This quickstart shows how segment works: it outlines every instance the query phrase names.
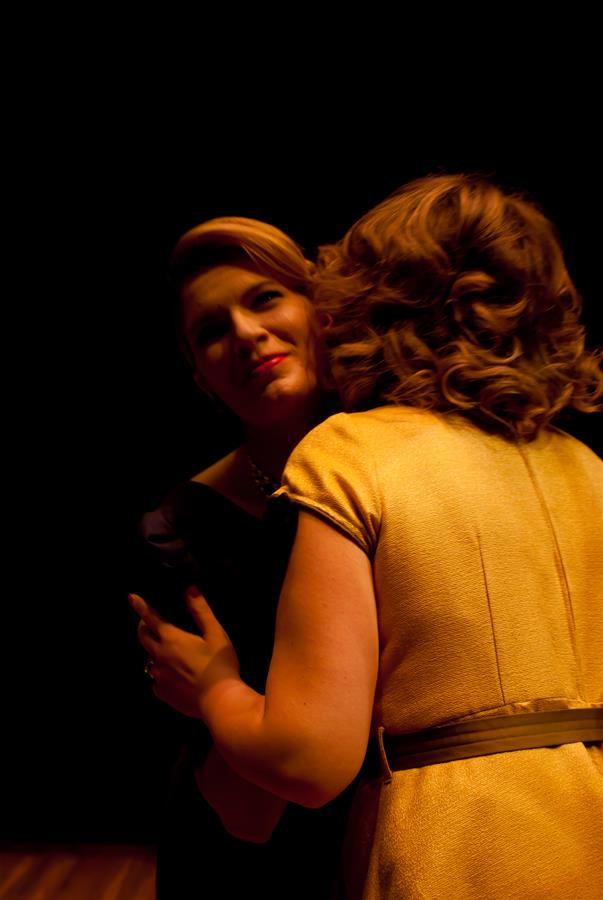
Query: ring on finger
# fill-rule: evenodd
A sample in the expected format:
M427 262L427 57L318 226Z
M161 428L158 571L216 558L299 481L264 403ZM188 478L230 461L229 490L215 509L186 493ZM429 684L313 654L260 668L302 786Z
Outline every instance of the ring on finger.
M151 680L156 680L152 670L155 665L155 660L149 655L145 664L144 669L144 673L149 676Z

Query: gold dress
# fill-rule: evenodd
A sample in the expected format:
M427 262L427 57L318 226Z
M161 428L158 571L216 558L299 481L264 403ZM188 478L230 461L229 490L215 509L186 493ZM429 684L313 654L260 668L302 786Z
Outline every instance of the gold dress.
M549 429L528 445L486 433L460 416L392 406L359 413L333 415L307 435L289 458L280 492L347 533L372 560L379 622L379 673L372 728L400 734L478 718L550 710L603 706L603 463L583 444L557 429ZM600 745L573 743L552 747L500 753L394 772L392 781L366 780L358 787L349 823L344 860L345 900L568 900L600 900L603 896L603 757Z

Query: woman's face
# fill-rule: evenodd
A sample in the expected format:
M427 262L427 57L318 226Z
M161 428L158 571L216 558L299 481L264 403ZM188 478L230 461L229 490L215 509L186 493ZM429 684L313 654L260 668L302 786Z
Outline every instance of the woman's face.
M314 404L318 392L317 329L314 311L307 298L254 269L252 265L242 263L220 265L204 271L186 283L182 291L182 322L184 334L194 358L196 379L200 385L214 393L244 422L255 425L268 425L308 411Z

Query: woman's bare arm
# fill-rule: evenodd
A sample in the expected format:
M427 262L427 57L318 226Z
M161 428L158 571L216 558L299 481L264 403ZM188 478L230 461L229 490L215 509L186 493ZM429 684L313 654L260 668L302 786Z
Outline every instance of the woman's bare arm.
M280 797L308 806L321 806L342 791L354 778L362 764L369 736L378 665L377 613L370 560L356 543L318 517L301 510L296 538L280 598L274 650L264 698L238 679L215 680L202 695L200 713L209 726L219 752L238 774ZM219 666L219 652L213 660Z
M189 604L202 636L195 636L166 622L136 596L131 600L141 619L139 639L155 661L153 690L158 697L185 714L202 718L208 724L219 755L241 778L278 797L311 807L321 806L342 791L354 778L362 764L369 736L378 666L378 639L377 614L370 559L355 542L319 518L302 509L295 541L279 602L274 649L264 697L241 681L238 661L233 646L203 597L189 590Z

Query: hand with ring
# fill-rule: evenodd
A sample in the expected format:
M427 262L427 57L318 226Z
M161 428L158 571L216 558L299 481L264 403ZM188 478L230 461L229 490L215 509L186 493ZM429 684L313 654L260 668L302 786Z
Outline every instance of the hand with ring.
M153 691L157 697L185 715L197 718L204 718L204 709L210 694L222 686L235 680L240 681L238 658L228 636L214 616L208 604L196 588L189 588L185 595L192 615L200 630L200 635L195 635L177 627L164 619L140 597L134 594L128 595L131 605L140 618L138 629L138 639L149 655L143 671L151 678Z
M152 670L155 664L155 660L150 656L148 656L144 668L144 673L148 675L151 680L154 681L155 677Z

